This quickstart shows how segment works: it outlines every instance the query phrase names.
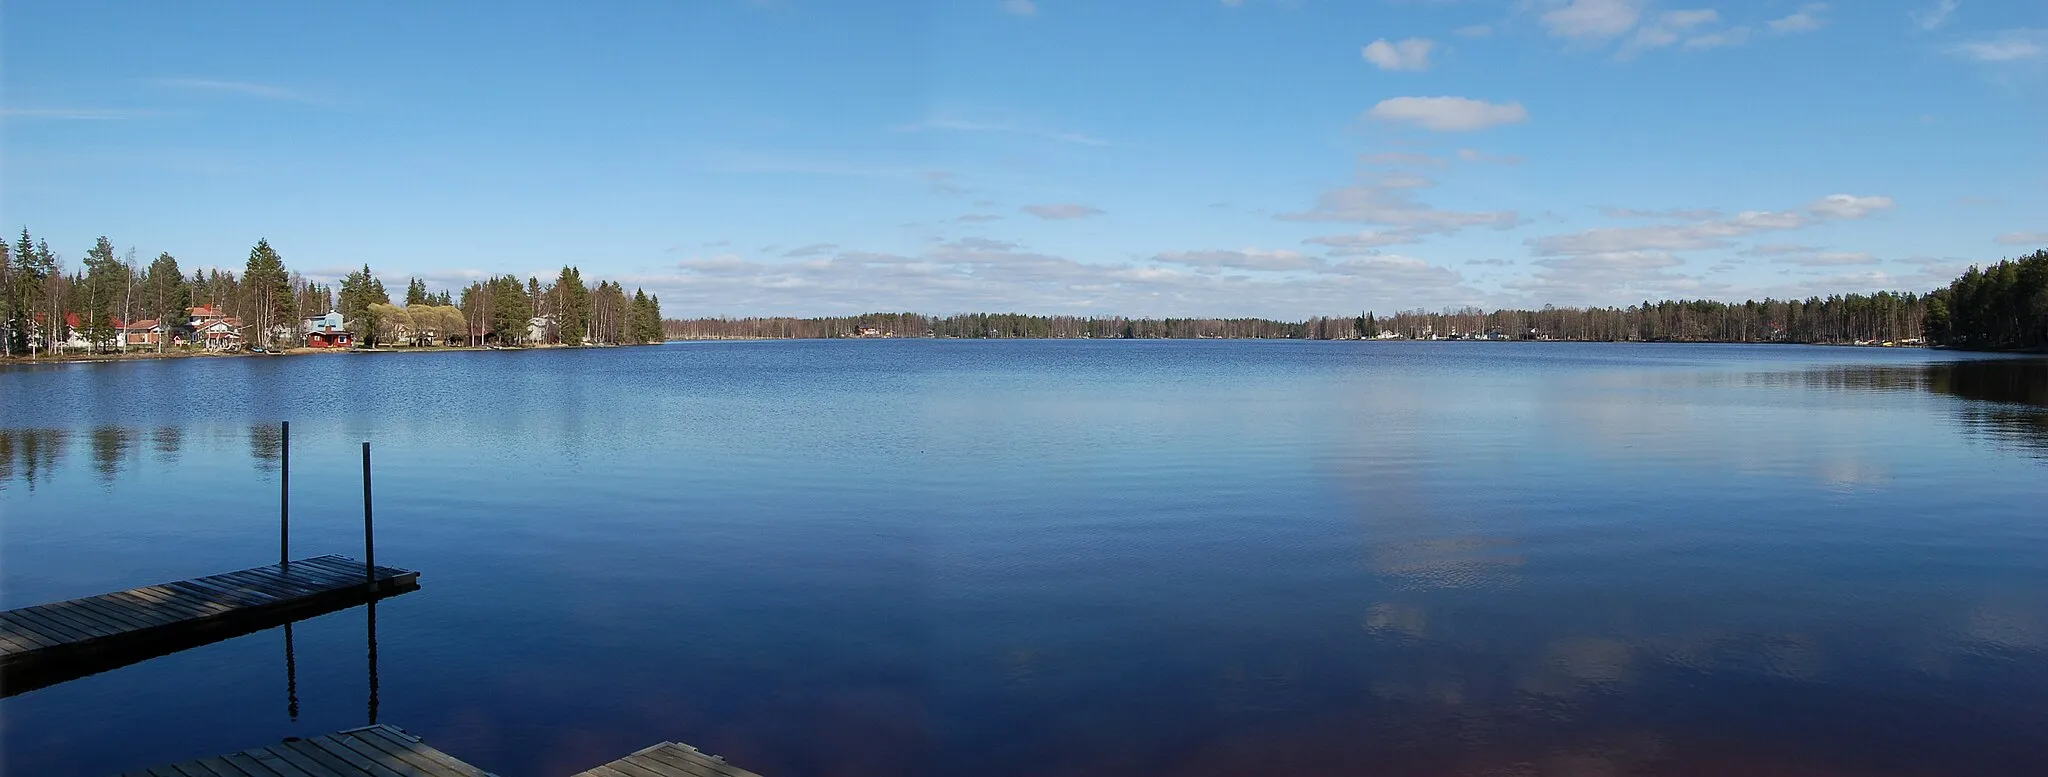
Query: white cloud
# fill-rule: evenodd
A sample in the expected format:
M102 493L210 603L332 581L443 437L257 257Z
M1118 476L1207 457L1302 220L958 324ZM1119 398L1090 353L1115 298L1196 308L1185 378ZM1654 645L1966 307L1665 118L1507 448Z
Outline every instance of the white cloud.
M2021 28L1999 32L1993 35L1955 44L1949 48L1950 52L1961 57L1983 63L2008 63L2048 59L2048 29Z
M1237 250L1214 250L1165 252L1152 257L1157 262L1215 269L1225 268L1264 271L1298 271L1322 267L1323 261L1294 251L1248 248Z
M1409 38L1394 42L1379 38L1361 49L1363 58L1383 70L1394 71L1426 71L1430 65L1429 58L1435 45L1433 41L1422 38Z
M1959 8L1960 0L1937 0L1934 6L1923 11L1913 12L1910 17L1914 24L1922 30L1933 31L1945 25L1953 13Z
M1398 97L1381 101L1366 113L1370 118L1386 122L1409 124L1436 131L1473 131L1506 124L1522 123L1528 119L1528 111L1518 102L1500 104L1460 97L1439 96L1435 97Z
M835 244L825 243L819 243L799 247L786 251L782 255L787 258L796 258L823 255L833 252L839 247Z
M1082 133L1039 129L1004 123L949 119L933 119L893 128L898 132L953 131L1016 134L1081 145L1098 146L1112 145L1106 140Z
M2001 234L1996 238L1996 242L2005 245L2032 246L2048 246L2048 231L2042 231L2032 232L2020 231Z
M1023 206L1020 211L1048 220L1064 220L1085 218L1105 214L1101 209L1070 203L1068 204L1032 205Z
M1003 216L992 214L986 214L972 213L960 216L955 219L956 221L972 223L989 222L1003 219Z
M1457 151L1457 156L1460 160L1473 163L1484 164L1489 163L1507 165L1517 165L1521 163L1521 157L1510 155L1491 155L1475 149L1465 148Z
M1610 39L1623 34L1635 27L1642 13L1642 2L1638 0L1572 0L1567 4L1542 14L1542 21L1554 35L1577 39Z
M1815 267L1865 265L1880 264L1879 260L1869 253L1857 252L1815 252L1789 254L1773 259L1773 263Z
M1440 167L1448 164L1447 160L1427 154L1408 152L1379 152L1371 154L1363 154L1358 157L1359 163L1369 165L1403 166Z
M1624 58L1642 50L1665 47L1684 41L1689 48L1711 48L1717 45L1731 45L1720 41L1728 35L1727 31L1708 33L1692 32L1697 28L1719 22L1718 12L1712 9L1671 10L1659 14L1650 22L1637 29L1636 34L1618 55ZM1695 42L1710 38L1716 39L1704 44Z
M1803 6L1796 12L1790 15L1770 21L1768 25L1773 32L1786 34L1813 31L1825 26L1826 22L1819 15L1828 8L1827 3L1810 3Z
M968 310L1021 310L1048 313L1203 316L1253 315L1289 318L1370 308L1478 304L1484 295L1464 286L1456 273L1413 257L1384 257L1335 264L1294 252L1265 250L1163 252L1159 263L1088 263L1032 251L1015 243L989 239L936 242L913 254L854 251L808 260L754 260L730 254L679 261L668 274L612 278L659 294L669 310L694 315L831 315L884 310L917 310L940 314Z
M1384 230L1369 230L1351 233L1313 237L1303 240L1304 244L1325 246L1330 256L1354 256L1375 255L1381 252L1377 249L1388 246L1421 242L1427 233L1405 228Z
M1275 218L1288 221L1353 223L1393 227L1393 231L1370 233L1373 237L1353 236L1346 242L1328 242L1336 238L1311 238L1310 242L1340 247L1365 247L1360 240L1390 240L1396 242L1416 242L1424 235L1449 235L1467 228L1485 226L1506 229L1522 223L1519 214L1514 211L1466 212L1440 210L1414 199L1414 192L1434 184L1427 179L1412 175L1381 174L1354 185L1326 192L1319 196L1315 208L1304 212L1281 214Z
M1025 16L1036 15L1038 8L1033 0L1002 0L1000 6L1006 12L1014 15Z
M1458 28L1452 32L1454 35L1467 38L1483 38L1491 36L1494 31L1490 25L1484 24L1477 24Z
M1829 195L1809 204L1808 208L1812 211L1823 215L1847 219L1856 219L1878 210L1890 209L1894 204L1893 198L1882 196L1860 196L1844 194Z
M151 83L161 87L185 90L236 94L267 99L311 103L319 100L287 88L266 84L238 81L201 78L173 77L152 79Z
M1713 9L1692 9L1664 12L1659 18L1659 25L1665 27L1673 29L1689 29L1700 25L1713 23L1719 20L1718 12Z
M1602 216L1613 218L1633 218L1699 220L1718 218L1722 213L1718 210L1707 208L1675 208L1659 210L1651 209L1610 208L1601 209Z
M1837 194L1821 198L1796 211L1745 211L1726 218L1713 218L1685 223L1623 228L1603 228L1531 239L1527 242L1539 256L1588 256L1700 250L1732 247L1731 239L1771 231L1795 230L1831 219L1853 220L1894 206L1890 197Z
M1799 253L1808 253L1821 251L1820 247L1796 244L1759 244L1739 252L1744 255L1751 256L1774 256Z
M1714 32L1697 35L1686 39L1683 45L1685 49L1698 50L1736 46L1747 43L1751 30L1746 26L1737 26Z

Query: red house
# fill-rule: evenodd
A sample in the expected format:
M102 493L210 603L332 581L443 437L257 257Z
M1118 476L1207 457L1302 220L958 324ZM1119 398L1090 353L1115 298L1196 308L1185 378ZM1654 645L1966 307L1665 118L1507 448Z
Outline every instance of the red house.
M317 331L309 332L306 336L306 346L314 348L347 348L352 346L353 342L351 333L345 330L335 330L333 331Z

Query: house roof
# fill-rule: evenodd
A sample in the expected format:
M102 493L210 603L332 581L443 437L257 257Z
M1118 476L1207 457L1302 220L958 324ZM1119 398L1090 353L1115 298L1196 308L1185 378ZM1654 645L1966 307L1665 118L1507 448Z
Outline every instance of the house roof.
M145 331L153 329L158 325L159 321L156 319L145 319L131 322L124 328L129 331Z
M73 312L66 312L65 317L66 325L74 329L81 327L83 319L79 313ZM109 315L108 322L113 328L123 328L122 322L116 317Z
M221 317L223 313L220 308L209 304L200 306L192 307L188 309L189 316L194 318L207 317Z

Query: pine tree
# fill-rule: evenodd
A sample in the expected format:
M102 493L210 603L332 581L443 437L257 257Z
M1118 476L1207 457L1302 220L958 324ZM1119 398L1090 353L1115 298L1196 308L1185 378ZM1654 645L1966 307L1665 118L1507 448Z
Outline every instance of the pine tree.
M5 319L9 352L31 352L39 344L31 342L31 336L40 328L46 335L61 323L61 317L45 314L46 326L38 327L35 322L38 302L43 299L46 286L55 268L46 244L39 249L25 226L8 259L7 285L4 291L6 299Z
M409 282L406 298L405 306L432 304L423 280L414 276Z
M528 335L528 325L533 316L531 301L527 288L514 276L509 274L493 280L490 292L491 300L490 331L495 334L500 343L513 343L523 341Z
M115 341L118 331L115 322L126 280L127 269L116 256L110 240L102 235L84 258L84 272L76 286L80 295L80 334L96 348L104 348Z
M357 341L368 347L375 347L381 332L379 318L371 311L370 306L376 304L389 304L390 300L383 284L372 272L366 263L360 270L351 273L343 279L338 300L339 308L343 315L345 328L356 336Z
M267 346L271 344L273 327L294 321L296 317L295 300L281 258L263 238L250 251L241 283L247 302L244 307L252 319L246 323L254 326L257 343Z

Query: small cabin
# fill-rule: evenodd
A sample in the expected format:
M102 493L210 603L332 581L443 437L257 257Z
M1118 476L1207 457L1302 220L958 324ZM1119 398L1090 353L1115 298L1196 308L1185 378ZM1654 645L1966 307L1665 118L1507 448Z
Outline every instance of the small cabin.
M309 331L306 335L306 346L313 348L348 348L353 346L352 333L345 330L331 330Z

